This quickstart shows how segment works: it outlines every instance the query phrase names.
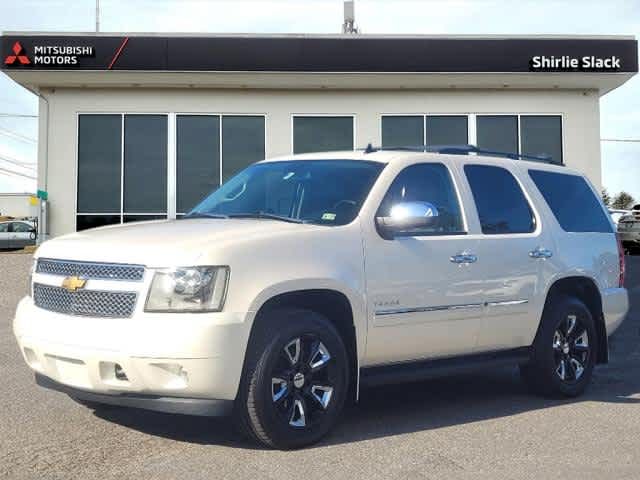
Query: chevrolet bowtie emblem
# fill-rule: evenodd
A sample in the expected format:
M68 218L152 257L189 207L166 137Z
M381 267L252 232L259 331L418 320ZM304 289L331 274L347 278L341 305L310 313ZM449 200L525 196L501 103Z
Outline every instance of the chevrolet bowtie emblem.
M67 277L63 280L62 285L63 288L70 292L74 292L85 287L86 281L85 279L82 279L76 276L70 276L72 277Z

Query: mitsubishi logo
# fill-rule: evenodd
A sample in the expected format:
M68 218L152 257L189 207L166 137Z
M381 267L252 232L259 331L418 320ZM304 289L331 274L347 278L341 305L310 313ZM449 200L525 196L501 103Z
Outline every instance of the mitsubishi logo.
M19 41L16 41L12 48L14 55L8 55L5 60L5 65L13 65L17 61L22 65L26 65L31 63L28 57L24 53L23 48Z

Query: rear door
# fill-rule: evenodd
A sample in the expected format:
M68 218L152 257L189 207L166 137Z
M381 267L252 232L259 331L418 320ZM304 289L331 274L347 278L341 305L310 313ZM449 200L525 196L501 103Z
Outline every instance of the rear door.
M484 282L483 289L485 306L483 327L479 335L477 347L479 351L493 351L530 345L540 319L531 314L544 299L541 293L545 263L553 256L554 247L549 232L526 189L520 180L516 166L503 163L477 164L470 160L464 164L463 171L472 194L480 224L481 234L478 238L477 249L480 260L476 266Z

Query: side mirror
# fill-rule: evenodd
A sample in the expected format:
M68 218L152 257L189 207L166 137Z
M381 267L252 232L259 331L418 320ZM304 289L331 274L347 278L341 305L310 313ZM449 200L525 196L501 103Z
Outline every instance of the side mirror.
M402 202L392 206L389 216L381 217L376 217L376 225L381 235L386 239L392 239L399 233L405 232L413 229L432 226L436 225L439 219L439 213L436 207L432 204L428 202L414 201L416 202Z

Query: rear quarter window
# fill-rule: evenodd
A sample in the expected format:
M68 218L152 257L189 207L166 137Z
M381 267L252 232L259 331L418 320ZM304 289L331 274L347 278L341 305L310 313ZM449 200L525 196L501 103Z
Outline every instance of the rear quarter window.
M529 170L529 175L544 198L561 227L568 232L582 232L613 233L611 225L598 198L582 176L538 170Z

